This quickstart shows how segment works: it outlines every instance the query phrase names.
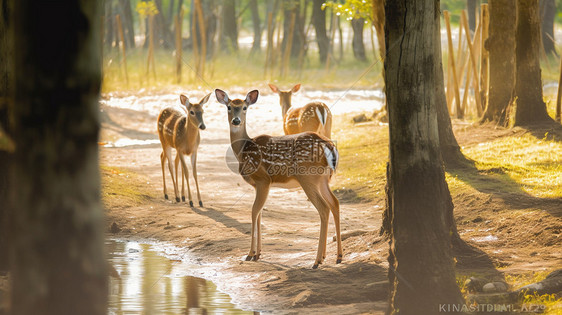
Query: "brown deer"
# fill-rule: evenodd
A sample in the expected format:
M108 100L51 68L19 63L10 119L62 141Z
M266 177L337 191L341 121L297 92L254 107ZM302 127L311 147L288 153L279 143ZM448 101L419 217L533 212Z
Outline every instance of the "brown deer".
M256 102L259 94L257 90L250 91L244 100L238 99L231 100L224 91L216 88L215 92L218 102L226 106L228 113L231 147L239 163L239 172L245 181L254 187L256 192L255 199L252 209L251 247L246 260L258 260L261 253L261 212L268 195L270 187L294 188L301 187L320 215L320 233L317 256L313 268L317 268L325 259L329 216L331 211L333 215L336 228L337 250L337 258L336 263L340 263L343 256L340 231L340 225L339 202L330 189L329 182L338 164L338 152L332 141L325 137L312 132L274 137L267 135L262 135L252 138L248 136L246 129L246 115L248 107Z
M158 134L163 150L161 154L161 162L163 179L164 193L165 198L168 199L166 184L165 167L165 162L167 160L174 187L174 191L177 203L181 200L178 195L178 165L181 161L182 177L182 198L185 202L183 180L187 181L188 198L190 206L193 207L191 192L189 182L189 173L184 156L190 156L193 173L197 191L197 197L199 201L199 205L203 206L200 194L197 176L196 159L197 161L197 152L200 142L200 138L199 129L203 131L206 127L203 120L203 105L208 102L211 94L206 95L199 103L195 104L190 103L187 97L183 93L180 97L180 102L185 108L187 116L172 108L167 108L161 111L158 117ZM175 163L172 165L172 148L175 148L177 153ZM174 172L176 176L174 179Z
M292 108L292 102L291 104L292 95L300 89L301 85L299 84L295 85L292 89L285 91L280 90L278 87L272 84L268 84L271 90L279 95L280 99L280 103L282 110L284 131L286 135L299 133L307 131L315 132L328 138L331 138L332 115L327 105L321 102L311 102L300 108Z

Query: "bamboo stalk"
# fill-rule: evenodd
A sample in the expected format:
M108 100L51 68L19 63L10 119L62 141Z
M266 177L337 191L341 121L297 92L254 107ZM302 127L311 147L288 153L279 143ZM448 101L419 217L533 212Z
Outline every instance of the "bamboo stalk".
M560 70L560 76L558 79L558 94L556 94L556 117L553 118L559 123L561 119L562 120L561 106L562 102L560 98L562 97L562 55L560 58L560 67L559 72Z
M116 20L119 31L119 36L121 44L123 59L122 57L122 62L124 69L126 81L127 86L129 83L127 68L126 54L126 50L122 25L121 20L119 15L117 13L116 18Z
M464 9L461 14L463 18L461 18L462 23L464 28L465 28L466 38L468 45L470 57L471 66L474 73L477 73L477 64L475 54L476 52L474 51L472 41L469 34L470 34L466 16L466 12ZM483 110L480 97L480 93L478 89L478 81L476 76L474 76L474 82L473 86L475 87L475 97L476 105L478 116L482 116ZM476 40L476 35L475 38Z
M461 84L464 71L465 60L469 56L465 53L464 48L464 43L462 40L463 34L462 20L461 23L459 23L458 36L458 42L456 56L455 54L456 60L456 66L455 64L457 71L457 80L459 83L459 87ZM461 21L462 17L461 15Z
M452 71L454 87L454 93L455 97L457 114L457 118L463 118L461 114L460 107L461 106L460 99L459 85L458 83L456 70L455 66L454 51L451 33L450 20L449 11L443 11L447 30L448 42L448 47L451 60Z
M489 70L489 52L485 47L485 43L489 36L489 11L488 4L481 4L481 41L480 39L481 46L480 48L481 54L480 79L479 77L481 96L482 106L484 110L486 109L488 100L488 96L489 78L488 74Z

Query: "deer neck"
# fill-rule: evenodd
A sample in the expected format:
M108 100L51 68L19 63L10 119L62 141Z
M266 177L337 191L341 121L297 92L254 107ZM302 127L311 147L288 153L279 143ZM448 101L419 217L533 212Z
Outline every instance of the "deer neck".
M287 113L291 107L291 95L289 95L281 98L281 102L282 112L283 118L285 119Z
M231 146L233 150L237 155L241 151L243 146L245 142L244 140L251 140L247 133L246 128L245 121L243 124L238 127L236 127L230 126L230 134Z
M191 120L189 116L188 115L186 122L186 127L185 125L186 130L186 134L187 140L188 143L192 143L196 140L199 133L199 129L197 125L193 122Z

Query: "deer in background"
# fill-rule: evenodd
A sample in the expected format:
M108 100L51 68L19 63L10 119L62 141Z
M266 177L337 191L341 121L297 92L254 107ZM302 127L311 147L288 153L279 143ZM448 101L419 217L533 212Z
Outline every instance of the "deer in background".
M199 103L195 104L190 103L187 97L183 93L180 97L180 101L186 112L187 116L172 108L167 108L161 111L157 119L158 125L158 134L163 150L161 154L161 161L165 199L168 199L166 184L165 167L166 160L167 160L177 202L181 201L178 195L178 165L181 161L182 177L182 198L185 202L184 186L183 180L187 181L188 198L190 206L193 207L191 192L189 182L189 172L185 160L185 155L190 156L193 174L196 186L199 205L203 207L198 184L196 163L197 157L197 152L200 142L200 137L199 130L204 130L206 127L203 120L203 105L208 102L211 93L202 98ZM172 148L176 149L176 156L175 163L172 165Z
M321 102L311 102L300 108L292 108L291 98L293 94L300 90L301 85L299 84L295 85L291 90L283 91L273 84L268 84L271 90L279 95L280 99L280 104L282 108L283 122L284 131L286 135L299 133L307 131L315 132L328 138L331 138L332 115L327 105Z
M216 88L215 93L218 102L226 106L230 131L231 147L239 163L239 172L245 181L255 188L255 199L252 209L251 247L246 260L258 260L261 253L261 212L269 193L270 187L295 188L300 186L318 211L320 218L320 234L317 255L313 268L317 268L325 259L329 216L331 211L333 216L336 229L337 251L337 263L341 262L343 255L341 242L339 202L329 187L329 183L338 163L338 151L331 140L316 133L310 132L275 137L267 135L262 135L252 138L248 136L246 129L246 115L248 107L256 102L259 94L257 90L250 91L244 100L238 99L231 100L225 91Z

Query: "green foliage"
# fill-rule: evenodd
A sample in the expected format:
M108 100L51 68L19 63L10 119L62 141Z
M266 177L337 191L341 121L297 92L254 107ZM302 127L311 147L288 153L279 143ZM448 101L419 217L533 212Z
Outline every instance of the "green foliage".
M153 2L155 1L149 1L145 2L141 2L137 3L136 10L141 16L141 17L152 16L153 16L159 13L155 3Z
M322 9L325 9L327 7L332 8L336 13L336 15L345 17L348 20L360 18L364 18L367 22L372 22L372 1L360 0L347 0L342 4L335 1L327 1L322 5Z

